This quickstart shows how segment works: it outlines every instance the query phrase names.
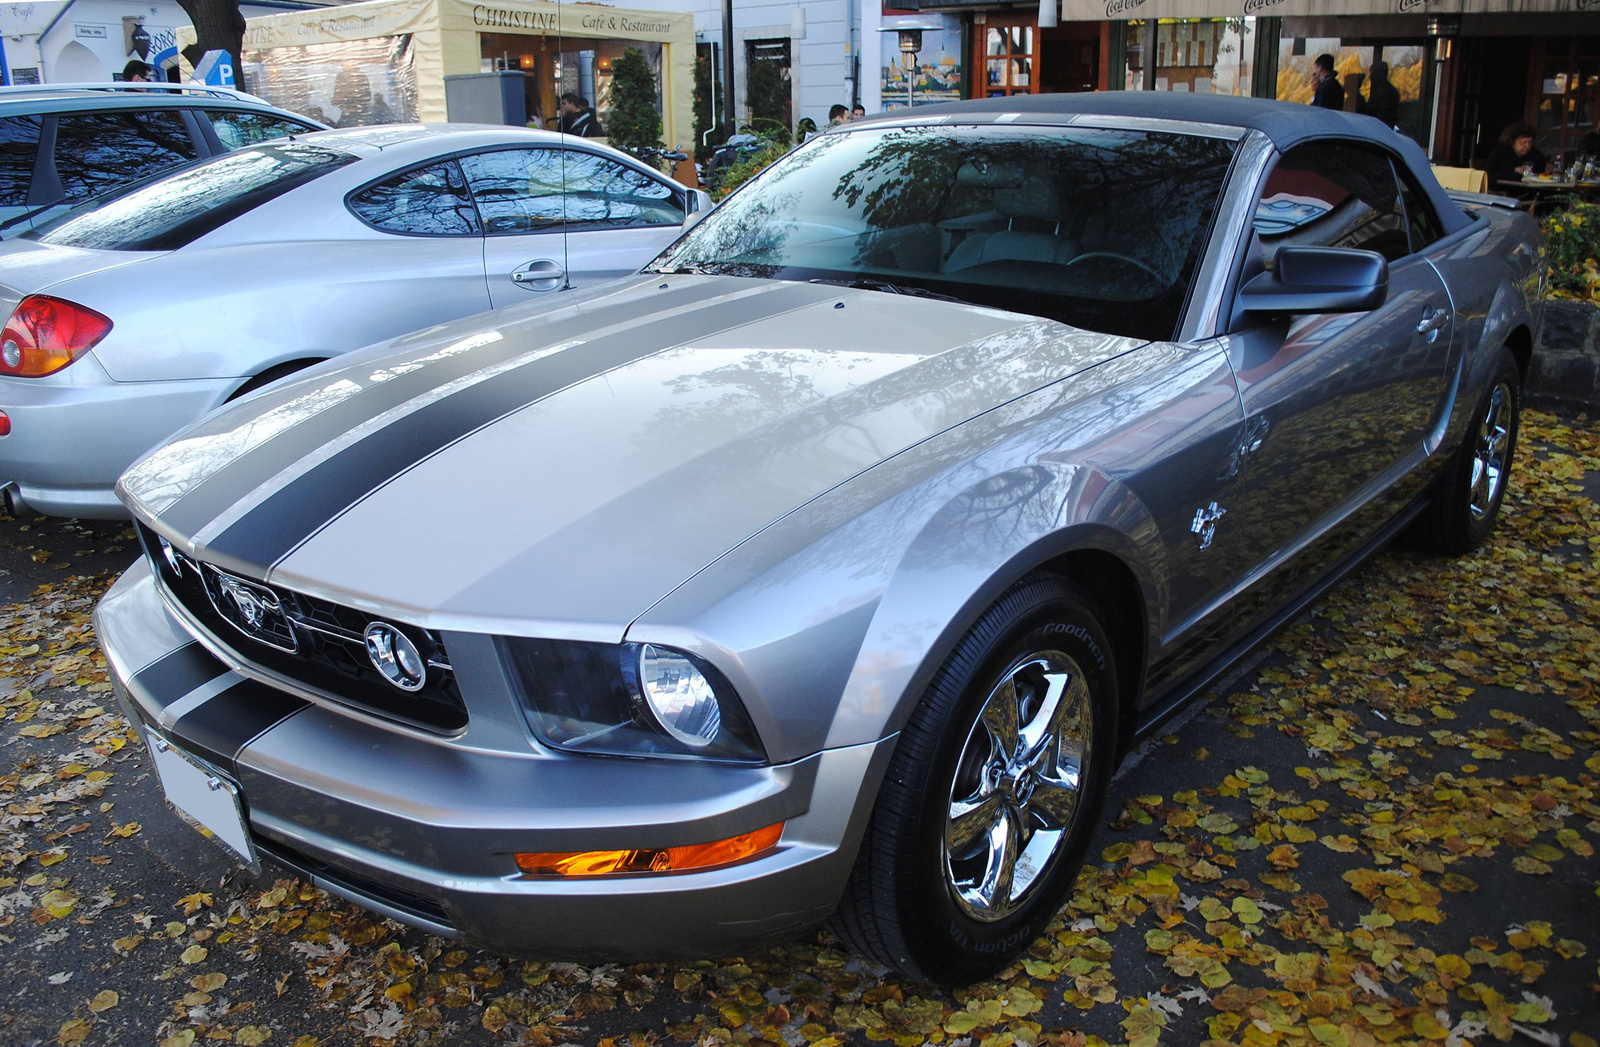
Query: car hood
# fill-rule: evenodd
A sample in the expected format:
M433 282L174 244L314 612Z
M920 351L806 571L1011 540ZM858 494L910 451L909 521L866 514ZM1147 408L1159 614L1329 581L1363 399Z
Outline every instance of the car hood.
M431 627L615 641L637 615L730 548L812 498L953 425L1142 344L1027 316L937 300L816 284L699 276L646 276L573 296L555 308L502 310L446 325L358 353L222 411L153 452L124 475L118 490L135 515L200 559L307 593Z

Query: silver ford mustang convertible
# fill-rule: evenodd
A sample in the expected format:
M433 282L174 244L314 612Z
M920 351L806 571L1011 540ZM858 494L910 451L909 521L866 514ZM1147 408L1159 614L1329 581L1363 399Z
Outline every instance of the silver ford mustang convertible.
M794 152L711 213L636 277L410 334L311 369L208 418L135 464L118 486L149 554L101 602L96 620L126 712L144 733L168 799L252 864L269 859L367 907L430 931L538 956L639 958L727 952L827 920L864 952L912 976L950 984L982 977L1022 951L1044 928L1082 862L1113 768L1132 744L1392 535L1457 554L1486 540L1506 489L1544 253L1529 217L1485 197L1447 197L1417 147L1368 117L1240 99L1114 93L966 102L838 127Z

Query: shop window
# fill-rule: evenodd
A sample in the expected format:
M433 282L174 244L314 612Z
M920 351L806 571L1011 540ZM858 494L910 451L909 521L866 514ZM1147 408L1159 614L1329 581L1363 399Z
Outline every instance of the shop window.
M381 230L408 235L472 235L478 232L477 217L462 174L453 160L406 172L352 196L349 202L350 209L368 223Z
M1001 97L1016 94L1036 93L1038 88L1035 76L1036 45L1037 31L1032 21L1008 23L991 14L989 23L976 29L974 37L978 49L977 66L982 77L981 97Z
M1125 82L1130 90L1147 88L1145 63L1153 57L1155 65L1152 87L1156 90L1193 93L1250 96L1252 92L1256 21L1254 17L1223 19L1134 20L1129 23L1126 59Z
M290 46L245 51L242 56L251 89L274 106L305 115L330 126L343 127L415 122L418 118L414 39L410 33L365 39Z
M1427 134L1427 116L1421 104L1425 64L1426 42L1422 40L1400 40L1346 45L1340 37L1283 37L1280 46L1277 99L1309 105L1315 88L1312 71L1316 57L1325 53L1334 56L1336 77L1346 94L1345 111L1370 114L1420 143Z
M790 39L786 38L750 40L746 42L745 99L751 125L757 133L769 133L781 128L784 133L793 128L792 111Z
M1538 131L1536 146L1553 164L1560 155L1563 164L1570 164L1579 153L1595 153L1596 113L1600 106L1600 37L1558 37L1535 41L1530 71L1530 121Z

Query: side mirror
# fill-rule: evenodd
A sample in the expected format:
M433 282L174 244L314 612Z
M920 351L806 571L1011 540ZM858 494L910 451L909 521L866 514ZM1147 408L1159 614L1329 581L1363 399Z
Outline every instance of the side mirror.
M1363 312L1379 308L1387 299L1388 267L1385 257L1374 252L1349 248L1299 247L1286 246L1276 251L1274 271L1261 273L1246 283L1239 293L1239 309L1243 312L1294 314Z
M691 228L706 216L715 205L706 191L697 189L689 190L687 202L689 206L683 225L685 231Z

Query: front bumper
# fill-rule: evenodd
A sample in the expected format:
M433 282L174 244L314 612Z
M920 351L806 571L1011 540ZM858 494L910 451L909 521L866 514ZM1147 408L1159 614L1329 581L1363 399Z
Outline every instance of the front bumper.
M113 381L91 352L56 374L40 378L0 378L0 408L11 417L11 434L0 438L0 489L15 484L13 496L35 511L51 515L124 519L128 514L112 493L117 477L143 453L200 417L225 399L235 379L122 383Z
M635 960L724 954L789 935L828 916L843 890L894 740L828 750L786 765L755 768L704 763L575 756L542 751L529 739L521 752L467 732L448 739L383 725L291 697L236 674L192 641L167 611L143 560L115 583L94 614L120 703L131 721L157 733L239 786L257 851L310 877L318 886L414 926L503 951L546 958ZM513 852L671 846L711 841L776 823L786 822L778 848L746 863L701 872L576 880L524 879L515 871ZM235 716L224 705L241 701Z

